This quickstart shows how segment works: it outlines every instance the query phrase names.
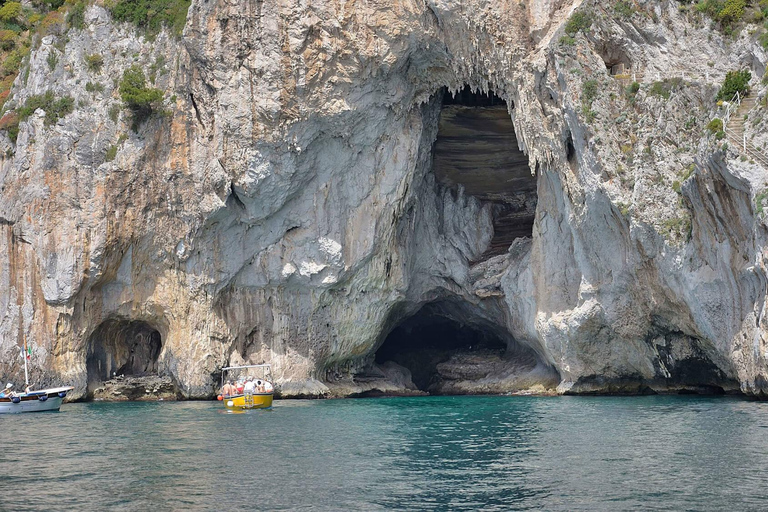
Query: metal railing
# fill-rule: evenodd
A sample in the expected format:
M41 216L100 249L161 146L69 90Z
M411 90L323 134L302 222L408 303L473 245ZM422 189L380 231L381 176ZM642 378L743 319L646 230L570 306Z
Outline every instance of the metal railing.
M746 131L745 120L740 120L736 118L732 118L733 114L738 112L745 97L737 92L727 106L725 114L723 118L723 131L725 132L727 141L732 144L745 157L747 157L753 161L758 162L765 167L768 167L768 156L746 139ZM728 125L732 121L736 124L740 124L741 134L740 139L734 132L735 126L728 130ZM754 106L747 112L745 117L748 118L751 113L756 110L759 105L756 101Z
M729 123L731 115L737 110L740 106L742 98L741 94L737 91L729 103L727 101L725 114L723 117L723 131L728 135L727 124Z

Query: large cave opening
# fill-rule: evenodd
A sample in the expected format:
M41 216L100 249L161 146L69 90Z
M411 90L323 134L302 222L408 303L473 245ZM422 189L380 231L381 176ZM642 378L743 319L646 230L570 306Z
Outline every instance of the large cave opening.
M493 392L499 390L495 385L513 375L529 374L538 365L538 359L533 350L520 344L504 329L478 314L477 307L461 300L444 299L426 304L413 314L395 324L375 354L375 361L379 366L392 361L410 371L413 384L420 390L436 394L452 394L468 392ZM482 381L491 386L476 385Z
M482 202L492 204L494 215L494 235L489 248L481 259L504 253L516 238L532 236L537 200L537 190L536 177L531 174L527 156L520 150L506 101L491 92L473 91L467 86L455 94L444 91L436 142L434 146L433 161L435 175L438 183L449 188L464 187L465 193L474 196Z
M105 383L123 383L118 388L126 388L126 383L130 383L129 388L140 387L143 394L147 378L157 378L159 371L158 359L162 348L162 337L160 331L148 322L121 318L110 318L101 323L93 332L89 338L86 364L88 385L88 395L92 397L99 390L103 390ZM134 399L133 391L125 395L125 389L116 391L122 398ZM115 393L114 385L109 388Z

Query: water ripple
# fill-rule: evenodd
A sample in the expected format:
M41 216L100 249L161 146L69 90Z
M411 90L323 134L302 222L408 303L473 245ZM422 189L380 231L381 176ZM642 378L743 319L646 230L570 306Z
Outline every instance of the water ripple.
M768 404L726 398L668 397L604 398L560 397L423 397L415 398L277 402L273 411L253 411L243 414L223 414L217 402L64 404L60 413L0 417L3 430L12 440L0 454L7 492L0 499L0 510L471 510L658 510L767 509L768 499L762 489L762 477L768 470L768 447L763 434L768 422Z

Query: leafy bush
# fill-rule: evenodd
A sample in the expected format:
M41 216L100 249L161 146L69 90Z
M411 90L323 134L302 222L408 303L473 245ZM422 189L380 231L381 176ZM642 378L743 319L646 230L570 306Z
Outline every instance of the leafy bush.
M110 162L114 160L116 156L118 148L118 146L116 145L111 145L107 150L105 156L105 160L106 162Z
M14 143L16 142L19 130L19 124L20 120L18 115L14 112L9 112L4 115L0 120L0 130L6 131L9 137Z
M598 115L591 109L593 101L597 98L599 85L597 80L591 79L586 81L582 85L582 93L581 97L582 105L582 111L588 123L591 123Z
M21 66L21 64L25 56L29 53L29 49L25 47L20 47L7 54L0 67L0 76L8 76L17 74Z
M718 118L714 118L708 123L707 128L710 132L715 133L719 132L723 130L723 122L722 120Z
M52 11L47 13L40 23L39 30L40 35L42 36L50 34L54 34L58 35L63 33L65 30L64 14L58 11Z
M683 84L682 79L677 77L675 78L671 78L660 81L654 82L649 89L649 94L664 98L665 100L670 98L672 92L679 90Z
M764 212L765 204L765 199L768 198L768 189L766 189L756 195L755 200L756 209L755 210L758 215L762 216ZM0 123L1 125L1 120Z
M139 123L149 117L159 101L163 98L163 94L161 90L147 87L145 75L139 66L135 65L124 71L119 87L120 94L125 106L132 112L135 123Z
M89 54L91 55L86 55L84 59L89 70L96 73L100 72L102 68L104 62L103 57L99 54Z
M619 0L614 6L614 11L621 16L628 19L634 14L635 10L634 6L630 1L624 0Z
M700 0L696 6L697 11L707 15L715 20L722 7L723 8L724 4L723 0Z
M85 1L81 0L74 3L70 9L67 18L67 23L72 27L76 29L81 30L85 27L85 12L87 5Z
M113 123L117 123L119 116L120 112L120 108L118 105L114 104L109 108L108 113L109 118L111 119Z
M721 23L726 27L730 27L734 24L742 20L744 15L747 2L746 0L702 0L695 6L698 11Z
M176 36L181 35L186 19L191 0L118 0L110 9L113 19L119 22L129 22L145 30L151 35L157 34L164 27L168 27Z
M47 91L46 93L29 97L23 105L17 109L18 117L23 121L32 115L37 109L41 109L45 111L45 124L50 125L54 124L60 119L73 111L74 101L72 97L67 96L57 99L52 91Z
M598 82L593 79L584 82L582 86L582 101L591 105L594 100L597 96L598 88Z
M574 36L580 31L584 32L588 31L592 24L592 17L590 13L586 12L576 12L567 20L565 27L565 31L569 36Z
M16 45L17 33L11 30L2 29L4 30L0 30L0 48L4 51L8 51L13 49Z
M6 2L0 9L0 21L5 22L11 22L16 20L21 15L22 11L22 7L21 3L17 2Z
M65 0L38 0L33 2L35 5L46 10L55 10L61 7L65 2Z
M85 87L86 91L91 93L96 92L102 92L104 91L104 87L101 83L93 82L88 82Z
M53 71L56 67L57 64L59 60L57 53L55 51L51 50L48 54L46 58L46 60L50 70Z
M744 70L740 71L729 71L726 75L724 82L716 97L716 101L730 101L735 95L738 92L743 95L749 91L749 87L748 83L751 79L751 72L748 70Z
M739 21L742 19L746 5L746 0L726 0L724 6L718 13L716 19L726 25L730 25Z

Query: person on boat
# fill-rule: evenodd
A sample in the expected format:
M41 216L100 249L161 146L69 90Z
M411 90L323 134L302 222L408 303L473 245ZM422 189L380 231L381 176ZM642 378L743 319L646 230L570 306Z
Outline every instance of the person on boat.
M4 390L0 391L0 398L10 397L15 396L15 392L11 389L13 386L13 384L8 382Z
M246 382L244 386L244 393L247 394L253 394L256 390L255 384L254 383L252 377L249 377Z
M274 389L271 383L267 381L264 381L263 384L264 392L267 393L271 393L275 390Z
M227 397L236 394L236 389L232 383L231 379L230 381L225 382L227 383L222 387L222 392L221 390L222 395Z
M236 389L237 394L242 394L244 389L244 381L242 378L237 380Z

